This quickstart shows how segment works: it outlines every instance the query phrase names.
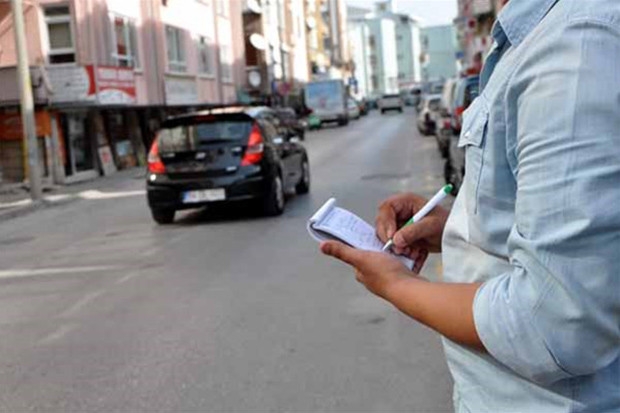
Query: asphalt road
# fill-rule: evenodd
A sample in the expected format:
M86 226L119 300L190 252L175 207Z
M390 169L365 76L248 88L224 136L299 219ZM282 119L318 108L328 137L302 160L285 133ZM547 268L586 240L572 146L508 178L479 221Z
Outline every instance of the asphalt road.
M142 193L143 180L130 178L107 190L91 191L89 198L0 223L0 411L94 412L229 411L450 412L452 386L438 336L395 310L359 286L349 268L321 256L305 228L306 219L330 196L336 196L340 204L372 222L378 201L397 191L414 191L431 196L442 184L442 164L433 138L421 138L415 129L415 114L409 109L403 114L372 114L343 128L330 128L307 134L313 183L310 195L291 198L282 217L264 219L240 208L217 212L201 211L181 214L175 225L160 228L152 222ZM442 273L439 258L433 256L426 265L424 275L435 279Z

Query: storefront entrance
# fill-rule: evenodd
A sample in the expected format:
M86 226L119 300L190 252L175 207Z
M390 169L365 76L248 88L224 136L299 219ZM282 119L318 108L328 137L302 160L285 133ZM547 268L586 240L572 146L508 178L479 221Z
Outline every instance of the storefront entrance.
M94 178L100 175L95 169L93 146L90 138L88 116L87 111L76 111L74 112L65 112L60 116L64 143L67 153L65 167L66 181L69 183Z

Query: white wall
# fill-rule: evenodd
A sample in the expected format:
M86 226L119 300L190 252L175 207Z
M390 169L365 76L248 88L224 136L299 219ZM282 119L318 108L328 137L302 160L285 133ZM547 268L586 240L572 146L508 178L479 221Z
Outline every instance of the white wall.
M395 24L393 20L389 19L381 19L381 27L382 57L383 75L383 79L379 81L383 86L384 92L391 93L398 93L398 73L397 54L395 38Z
M294 37L293 64L293 72L295 80L301 82L305 82L309 81L309 73L307 51L306 26L304 14L304 0L292 0L291 5L293 23L292 32Z

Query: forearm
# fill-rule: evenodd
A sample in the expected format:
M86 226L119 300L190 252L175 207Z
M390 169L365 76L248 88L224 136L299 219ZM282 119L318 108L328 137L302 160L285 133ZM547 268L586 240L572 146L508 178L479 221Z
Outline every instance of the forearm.
M386 290L385 299L390 302L402 312L434 330L453 341L483 351L484 347L477 333L474 322L473 307L474 298L481 283L464 284L436 283L417 278L407 277L396 282Z

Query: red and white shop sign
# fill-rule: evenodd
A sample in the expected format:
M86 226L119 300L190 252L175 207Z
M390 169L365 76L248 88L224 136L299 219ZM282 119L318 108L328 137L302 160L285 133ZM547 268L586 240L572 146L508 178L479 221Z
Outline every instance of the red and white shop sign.
M101 104L134 104L136 101L136 93L134 72L133 69L108 66L96 66L88 65L87 69L91 78L95 77L96 83L96 89L89 92L97 94L97 101Z
M115 104L134 104L136 100L135 78L133 69L119 67L86 65L88 66L62 66L58 67L52 66L47 68L47 74L52 86L52 93L49 98L53 103L88 102L104 105Z

